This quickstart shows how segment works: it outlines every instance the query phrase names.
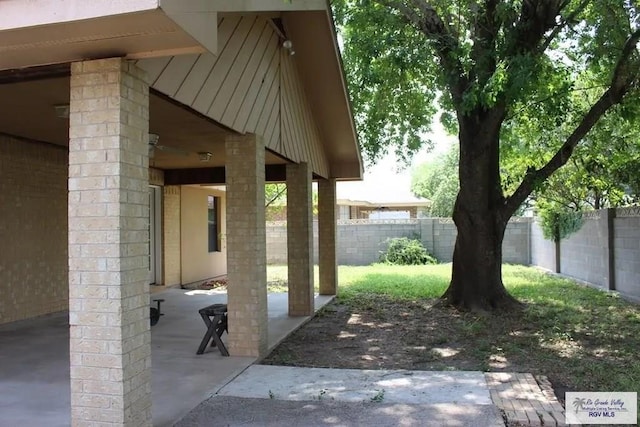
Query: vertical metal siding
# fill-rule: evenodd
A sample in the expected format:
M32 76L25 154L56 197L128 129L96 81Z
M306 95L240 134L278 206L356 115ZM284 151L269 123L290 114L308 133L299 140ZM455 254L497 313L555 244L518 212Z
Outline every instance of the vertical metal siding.
M295 162L308 161L315 173L328 177L328 167L318 130L296 68L295 56L280 48L281 40L267 20L256 15L246 16L230 16L219 19L218 54L183 55L167 58L142 59L137 63L149 73L152 87L220 123L242 133L255 133L262 136L268 148Z

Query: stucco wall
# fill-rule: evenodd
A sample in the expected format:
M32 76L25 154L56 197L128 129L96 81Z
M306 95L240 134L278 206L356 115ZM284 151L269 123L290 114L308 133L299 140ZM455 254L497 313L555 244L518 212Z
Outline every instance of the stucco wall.
M67 188L68 154L65 148L42 143L21 140L0 134L0 324L68 309Z
M226 231L225 209L225 193L211 189L183 186L181 190L180 204L181 242L181 284L187 284L226 274L226 243L224 237ZM220 217L222 238L221 243L221 252L208 252L207 199L208 195L220 197L221 203L221 213Z

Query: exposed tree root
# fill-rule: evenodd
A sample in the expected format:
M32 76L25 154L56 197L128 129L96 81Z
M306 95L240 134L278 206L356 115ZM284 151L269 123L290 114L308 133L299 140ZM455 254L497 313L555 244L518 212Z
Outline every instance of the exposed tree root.
M451 290L451 285L441 297L438 305L453 307L461 311L466 311L478 313L500 313L521 311L526 305L515 298L505 291L497 292L489 297L479 297L476 295L460 295L455 295Z

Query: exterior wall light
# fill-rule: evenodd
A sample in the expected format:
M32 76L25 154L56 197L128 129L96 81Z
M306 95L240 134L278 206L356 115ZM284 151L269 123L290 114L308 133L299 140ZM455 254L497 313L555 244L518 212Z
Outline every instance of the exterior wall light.
M292 41L287 39L282 43L282 47L287 50L288 50L290 55L292 56L295 55L295 52L293 48L293 44Z

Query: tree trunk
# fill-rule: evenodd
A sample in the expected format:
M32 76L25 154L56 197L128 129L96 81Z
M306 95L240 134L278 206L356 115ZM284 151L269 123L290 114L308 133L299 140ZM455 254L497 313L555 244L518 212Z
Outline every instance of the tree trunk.
M479 213L461 212L457 215L466 216L468 220L456 222L458 230L453 256L453 270L450 285L443 297L447 303L464 310L479 311L509 310L520 304L503 287L501 267L502 263L502 244L505 227L495 223L495 219L491 212Z
M499 130L502 119L489 113L479 114L474 117L459 117L460 131L460 161L459 166L460 188L455 204L453 218L458 231L453 256L453 269L451 283L442 298L447 303L464 310L483 311L508 310L520 305L505 289L502 280L502 244L507 222L513 212L504 213L504 198L501 186L499 168Z

